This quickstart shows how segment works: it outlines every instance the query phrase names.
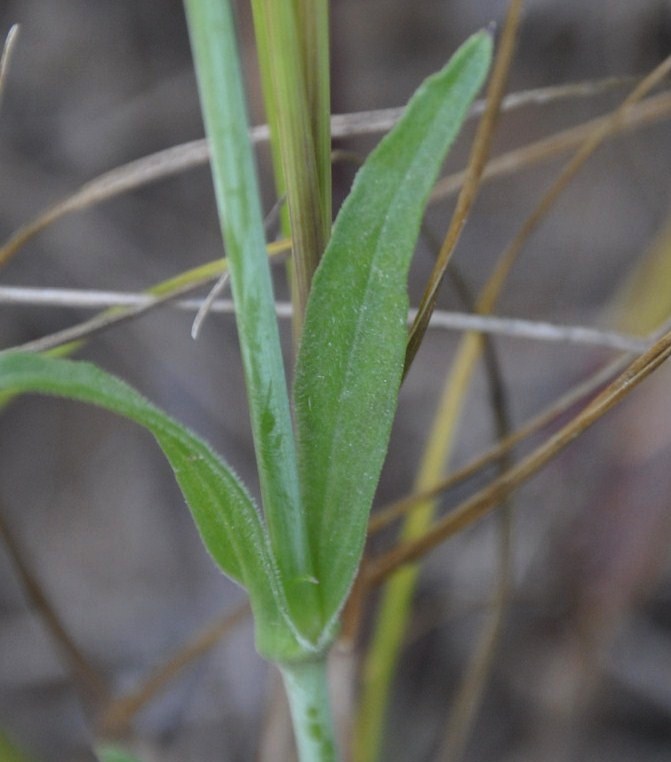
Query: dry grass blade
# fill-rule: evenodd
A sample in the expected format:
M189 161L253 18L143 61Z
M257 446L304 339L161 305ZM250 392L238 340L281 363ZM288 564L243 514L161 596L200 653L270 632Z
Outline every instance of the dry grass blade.
M602 79L534 89L508 94L501 103L501 111L512 111L529 106L542 106L555 102L571 99L590 98L635 81L634 77L611 77ZM385 109L366 111L348 114L333 115L331 123L333 137L347 137L374 134L391 130L404 111L404 107L393 107ZM483 115L486 107L486 100L482 99L474 102L468 117L473 118Z
M514 432L463 467L429 489L412 494L376 511L372 516L369 525L369 535L377 533L393 522L427 501L440 495L471 478L495 462L517 445L540 431L609 381L626 366L628 355L610 363L576 386Z
M553 458L623 399L642 381L671 355L671 331L669 331L645 353L631 363L620 376L603 391L577 416L516 465L434 524L433 528L423 537L418 540L401 544L369 564L367 582L371 585L381 584L394 570L405 564L416 561L445 540L473 523L494 509L503 498L529 479Z
M0 249L0 267L4 266L33 238L52 224L68 214L84 210L114 197L207 163L210 156L207 140L200 139L163 150L116 168L87 183L69 197L49 207L33 220L17 230ZM506 97L501 105L501 111L517 109L531 104L539 106L558 100L587 97L624 85L631 78L609 78L602 80L538 89L512 94ZM346 137L387 131L395 124L402 112L402 108L332 116L332 137ZM250 136L254 143L267 141L269 137L268 125L260 125L252 128ZM480 101L473 106L471 116L480 115L485 104Z
M560 131L535 142L507 152L490 160L485 167L481 182L484 183L494 179L511 175L540 163L549 161L564 154L580 145L594 132L603 128L611 117L607 114L565 130ZM608 137L613 137L625 131L638 129L669 117L671 113L671 95L663 93L644 100L628 111L617 125L613 127ZM465 170L443 177L436 185L431 196L430 203L434 203L459 191L465 179Z
M428 328L458 331L465 331L538 341L563 343L624 351L636 354L648 348L649 342L632 335L575 325L562 325L538 321L450 311L435 310ZM108 308L115 309L154 305L156 297L148 293L29 287L0 286L0 304L51 306L78 308ZM183 299L169 303L175 308L186 311L199 311L206 308L208 312L233 314L235 308L232 300L215 298L218 294L211 292L207 299ZM277 301L275 305L278 317L287 318L292 316L292 307L290 303ZM409 320L413 319L417 311L409 310Z
M515 43L522 5L522 0L513 0L509 9L498 52L495 60L487 95L487 104L476 133L464 181L451 222L423 295L409 337L405 359L404 376L406 375L415 357L429 323L436 299L437 292L444 276L447 265L456 247L469 214L477 195L480 182L489 153L515 48Z
M502 520L499 539L499 559L495 584L494 598L489 615L475 647L475 652L468 666L468 670L450 712L442 744L442 748L437 757L438 762L457 762L463 757L480 707L485 686L491 671L503 628L511 588L513 559L512 534L513 517L511 510L507 509L500 515Z
M513 575L514 531L514 508L512 496L508 496L502 503L497 530L497 561L493 576L493 598L483 626L450 709L439 759L443 762L458 762L462 757L472 734L473 727L480 710L486 685L488 681L507 612ZM488 380L488 394L493 413L497 441L504 441L511 433L510 405L496 346L490 337L483 337L482 345L484 362ZM451 267L452 280L461 294L461 298L472 310L474 300L469 289L457 270ZM509 449L496 461L497 473L502 474L513 465L513 453Z
M234 611L219 618L196 635L167 661L155 670L134 690L125 695L110 701L98 721L99 732L104 736L117 736L125 733L136 714L144 707L187 667L214 647L234 628L248 617L251 612L249 605L246 601L234 609Z
M75 687L84 699L95 706L103 703L107 700L108 692L106 684L102 677L82 652L50 601L46 591L33 573L22 549L14 537L0 510L0 537L11 559L14 568L30 603L38 614L63 657Z
M73 212L84 210L104 201L160 179L168 177L200 164L205 164L209 159L209 149L205 140L199 140L164 150L112 170L87 183L72 195L48 208L32 221L16 231L0 250L0 267L6 265L18 252L30 240L54 222Z
M526 220L513 240L504 252L497 266L485 286L478 302L478 312L486 314L493 309L509 273L526 241L582 166L613 130L617 129L635 104L641 99L667 75L671 67L671 56L664 61L640 82L618 108L589 135L563 169L530 216ZM476 335L472 338L477 341Z
M78 324L12 348L19 351L32 352L42 352L54 349L63 345L89 338L105 331L112 327L131 320L147 313L167 303L180 297L191 293L213 280L213 276L206 276L199 280L175 288L159 296L152 297L149 301L137 306L106 311Z
M205 319L212 310L213 305L217 299L221 294L226 286L230 277L230 273L228 271L222 274L210 291L208 295L202 302L198 309L192 325L191 336L195 341L198 337Z
M666 77L671 69L671 55L659 65L639 83L621 105L587 137L564 167L531 214L525 221L518 232L504 252L497 266L484 288L478 307L478 312L487 313L492 311L500 294L508 275L526 242L552 208L560 196L586 162L612 132L620 128L628 112L649 92Z

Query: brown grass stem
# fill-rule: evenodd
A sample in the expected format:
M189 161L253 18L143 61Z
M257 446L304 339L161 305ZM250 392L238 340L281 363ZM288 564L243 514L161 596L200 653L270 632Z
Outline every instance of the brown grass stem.
M584 410L511 469L461 504L447 515L434 523L433 527L421 538L400 544L368 564L367 584L378 585L397 569L406 564L414 562L448 538L469 526L493 510L503 498L524 483L623 399L671 355L671 331L669 331L646 352L635 360L603 391L588 404Z
M551 161L583 143L589 135L602 128L611 116L605 115L561 131L519 148L511 150L491 159L486 165L481 183L512 175L541 163ZM624 114L620 123L614 126L607 137L613 137L625 131L638 129L650 125L671 115L671 94L665 92L645 99ZM431 202L434 203L459 191L464 181L466 171L460 171L446 176L438 181L431 195Z
M440 495L477 475L484 469L499 460L507 452L526 439L538 433L600 387L606 383L626 365L630 356L625 355L608 364L574 387L531 419L527 423L474 459L468 464L428 489L413 493L375 511L370 520L368 532L369 536L377 533L393 522L427 501Z
M194 292L204 285L212 282L217 276L208 275L196 281L180 285L166 293L159 296L155 296L148 302L136 306L107 310L85 321L15 347L12 349L28 352L44 352L70 343L87 339L100 334L111 328L148 313L174 300Z
M459 241L468 216L477 196L481 178L488 158L513 56L522 5L522 0L512 0L495 60L487 93L485 110L477 128L463 183L449 227L421 299L408 341L404 370L405 377L416 355L429 323L431 314L435 306L437 294L449 261Z
M116 736L123 735L136 715L157 695L165 689L169 683L176 679L184 669L203 656L251 614L248 602L244 602L229 613L220 617L194 636L188 642L166 661L155 669L135 689L120 697L110 700L98 721L99 732L104 736Z
M513 579L514 547L514 507L511 495L502 502L497 531L497 556L492 601L465 672L451 706L444 736L439 754L441 762L458 762L462 757L470 737L477 717L503 628ZM511 434L510 406L496 347L491 337L483 336L483 357L488 383L488 391L495 424L496 437L500 443ZM452 265L447 272L468 309L474 309L474 296L456 268ZM503 452L497 462L498 473L502 474L513 465L512 450Z
M80 693L85 702L96 707L107 701L108 693L106 682L81 650L54 607L45 589L33 571L24 551L10 529L4 517L4 512L0 510L0 536L10 557L16 573L30 603L34 608L63 658L76 690Z
M162 150L111 170L86 183L73 194L49 207L16 231L0 249L0 267L4 266L32 239L52 224L69 214L84 210L117 196L206 164L210 156L207 140L201 139ZM610 78L603 80L540 89L511 94L503 99L501 111L517 109L532 104L540 105L569 98L587 97L627 83L632 78ZM332 133L335 138L388 131L401 115L402 109L386 110L332 116ZM483 180L510 173L522 167L553 156L552 146L545 147L543 140L530 146L529 157L523 154L524 148L503 155L489 164L483 175ZM646 109L632 111L623 122L622 129L633 129L668 116L671 109L668 97L665 102L653 103ZM462 185L464 172L446 178L445 191L436 190L437 195L454 193ZM255 144L268 141L269 131L266 124L251 128L250 137ZM554 151L564 152L584 138L583 133L572 138L568 129L564 134L569 145L564 148L560 141ZM482 114L484 104L481 100L474 105L471 116ZM589 131L596 125L589 121ZM530 150L535 147L539 158Z

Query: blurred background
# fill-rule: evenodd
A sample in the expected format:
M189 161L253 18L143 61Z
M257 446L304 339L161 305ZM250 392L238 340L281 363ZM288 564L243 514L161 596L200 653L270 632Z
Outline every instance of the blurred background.
M671 758L671 581L668 550L671 533L671 369L663 367L625 402L515 495L515 585L491 677L465 760L665 760ZM244 595L215 570L202 548L166 463L148 436L106 413L60 401L31 397L5 409L0 430L0 510L6 529L73 639L116 696L133 689L195 633L244 602ZM22 24L0 115L0 240L44 209L110 168L203 135L181 2L174 0L5 0L0 3L0 33ZM671 134L664 120L608 141L580 173L521 255L496 311L501 315L646 333L671 313L671 229L669 225ZM222 254L208 170L202 166L66 218L30 242L3 271L3 285L136 291ZM394 692L384 759L433 760L436 756L456 689L471 656L495 582L497 523L489 518L432 553L422 575L414 621ZM167 307L94 338L80 354L122 377L213 443L255 491L254 463L232 316L210 315L197 342L190 338L191 316ZM332 0L333 112L340 113L402 105L424 77L440 67L466 35L504 16L507 4L498 0ZM133 741L149 761L251 760L259 756L273 676L254 652L251 623L245 619L138 714L132 724ZM616 76L644 75L671 52L671 6L667 0L527 0L510 91ZM28 596L5 545L0 546L0 730L37 760L90 760L97 702L83 695ZM473 291L481 288L499 255L562 165L557 158L485 185L456 252L455 263ZM614 356L612 350L500 337L494 341L515 427ZM432 329L402 390L400 409L377 501L380 505L409 491L459 335ZM493 148L496 155L608 112L623 99L631 84L585 98L527 107L502 116ZM72 325L91 314L82 310L0 305L0 343L6 348ZM484 371L478 371L466 403L452 468L464 463L494 441L495 433ZM428 239L444 234L455 200L451 197L431 207L413 271L411 294L415 304L435 255ZM253 123L262 122L248 3L237 3ZM470 123L448 161L447 172L463 168L475 125ZM266 209L274 202L267 147L258 149ZM344 198L355 170L345 161L334 170L336 200ZM337 140L336 147L364 154L378 138ZM448 285L441 291L440 308L463 308Z

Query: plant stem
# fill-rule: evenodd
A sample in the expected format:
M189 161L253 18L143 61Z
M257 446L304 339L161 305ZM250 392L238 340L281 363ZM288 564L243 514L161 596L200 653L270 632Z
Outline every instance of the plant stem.
M327 240L330 227L330 107L328 65L328 6L323 0L307 5L286 0L253 0L252 6L265 104L273 142L273 157L278 195L286 193L290 232L293 243L292 276L292 293L295 339L299 336L312 278Z
M336 762L339 758L335 741L328 691L326 663L326 656L317 661L304 661L279 665L282 675L289 702L300 762Z
M212 169L219 215L228 257L240 344L265 517L291 615L303 634L319 629L317 600L299 490L293 431L269 266L265 250L265 237L257 182L231 6L230 0L185 0L185 5L206 132L210 143Z
M298 34L303 47L303 65L306 83L306 94L314 146L322 214L321 220L324 242L330 237L332 206L331 171L331 130L329 20L329 0L296 0L297 10Z

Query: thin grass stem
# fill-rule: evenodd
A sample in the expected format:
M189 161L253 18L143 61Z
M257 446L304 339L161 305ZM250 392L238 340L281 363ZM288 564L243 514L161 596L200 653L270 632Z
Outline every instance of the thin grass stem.
M419 572L419 565L407 565L389 581L383 592L374 632L364 665L363 682L355 740L355 762L375 762L381 755L384 724L392 684L409 619ZM488 89L486 110L478 128L469 160L467 175L449 227L415 317L406 349L404 377L412 363L429 321L435 301L435 295L477 195L480 180L488 155L511 61L522 0L512 0L504 29L502 41L496 56ZM460 420L460 409L472 366L471 358L465 358L457 373L451 374L446 383L423 455L416 479L416 485L421 489L438 479L450 454ZM400 534L404 541L421 536L431 522L435 509L434 502L428 501L406 518Z
M51 601L46 590L33 571L24 551L15 537L4 517L4 511L0 510L0 537L8 553L28 600L35 610L63 658L67 669L71 676L74 686L84 700L96 707L105 703L109 694L105 680L80 648Z
M581 401L592 394L610 380L627 365L630 355L625 355L608 364L574 387L514 432L463 467L425 490L415 492L375 511L369 523L369 536L377 533L393 522L430 499L443 495L451 489L474 477L526 439L536 434L556 420Z
M431 317L428 329L459 331L472 331L511 338L577 345L637 353L645 350L649 345L650 341L628 334L576 325L564 325L514 318L449 311L435 310ZM0 286L0 304L46 307L75 308L105 308L119 310L127 308L160 306L164 304L188 312L197 312L207 306L207 312L229 314L236 312L234 302L229 299L178 299L180 291L175 287L162 295L170 301L158 302L149 291L140 293L132 292L101 291L89 289L70 289L6 286ZM293 309L292 305L285 302L275 302L275 310L278 318L291 318ZM409 310L408 320L411 324L417 310ZM209 284L214 276L207 276ZM206 284L201 281L198 286Z
M70 214L82 211L112 198L207 163L211 157L207 140L196 140L155 153L109 171L85 184L73 194L49 207L16 231L0 249L0 267L4 266L32 239L52 224ZM577 146L609 116L605 116L557 133L524 147L512 150L488 162L482 177L482 182L509 175L543 161L547 161ZM362 112L355 114L337 115L332 118L332 133L335 138L387 131L398 119L403 109L393 109L393 115L386 116L386 112ZM671 97L667 92L646 99L632 108L612 130L607 139L623 132L637 129L667 118L671 112ZM466 172L458 172L438 181L431 202L457 192L463 183ZM529 104L551 102L550 93L556 88L548 88L546 98L540 97L546 90L530 91L511 95L510 108ZM255 143L269 140L269 128L264 124L250 129L250 139ZM587 82L584 86L570 86L565 98L578 87L577 93L590 93ZM632 78L617 78L618 87ZM505 112L508 99L504 99L500 109ZM478 108L470 114L481 113L482 109ZM530 97L537 94L539 101Z
M181 674L183 670L216 646L224 637L251 614L249 604L245 602L226 615L222 616L199 632L167 660L155 669L131 691L108 702L97 723L100 733L103 737L124 735L136 715Z
M408 341L404 371L405 377L417 353L436 303L437 294L449 261L457 246L470 211L477 197L481 179L487 162L515 48L523 0L511 0L504 28L489 84L485 110L477 129L463 183L449 227L421 299L417 315L413 323Z
M374 586L380 584L391 574L422 557L428 552L496 508L503 498L528 480L558 454L621 401L639 384L671 356L671 330L654 344L652 348L632 362L627 368L578 415L517 464L435 523L427 533L419 539L402 543L368 564L367 571L367 584Z

